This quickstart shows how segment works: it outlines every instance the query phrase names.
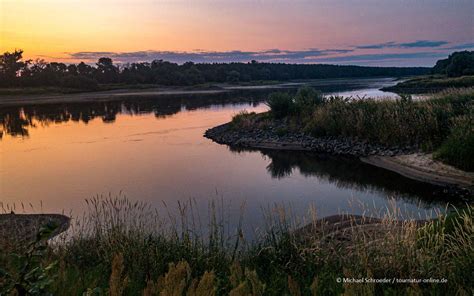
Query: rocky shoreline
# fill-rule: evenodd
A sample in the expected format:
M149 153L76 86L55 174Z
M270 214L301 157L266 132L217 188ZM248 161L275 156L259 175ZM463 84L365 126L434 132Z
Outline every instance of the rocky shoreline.
M323 137L317 138L307 134L295 132L281 133L280 131L284 129L284 123L277 123L265 129L234 129L231 123L227 123L207 130L204 136L220 144L224 144L238 148L255 148L270 149L311 151L321 153L359 157L376 155L381 156L393 156L414 153L419 150L415 147L389 147L370 143L366 141L361 141L340 137Z

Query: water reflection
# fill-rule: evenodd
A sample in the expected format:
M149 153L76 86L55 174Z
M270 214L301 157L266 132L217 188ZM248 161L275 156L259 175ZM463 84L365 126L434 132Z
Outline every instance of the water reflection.
M450 198L443 191L442 187L428 184L409 179L393 172L364 163L355 158L349 157L339 157L302 151L301 152L289 151L261 150L242 149L230 149L234 152L239 153L243 151L258 151L271 161L266 168L271 177L277 179L282 179L292 176L297 169L300 175L307 177L316 177L320 180L324 180L342 189L347 189L365 192L374 192L406 201L413 202L417 201L423 203L426 207L442 203Z
M2 127L0 131L0 139L5 135L28 137L29 133L28 129L39 124L46 126L52 123L63 123L71 121L87 123L96 118L101 118L104 123L114 123L118 114L136 115L148 113L152 113L158 118L164 118L175 114L183 110L195 110L201 108L205 109L215 106L222 106L245 103L254 105L263 101L266 97L268 91L260 91L255 91L237 92L206 95L170 96L165 96L158 98L131 97L123 100L75 103L29 105L24 106L4 107L0 108L0 123Z
M328 95L338 95L358 97L362 94L369 94L376 97L396 96L395 94L379 91L381 87L395 84L394 78L362 78L358 79L324 79L295 83L288 83L274 86L240 87L232 88L232 91L222 93L201 95L170 95L157 97L126 97L122 99L109 101L92 101L71 103L51 104L22 105L10 107L0 107L0 141L4 135L28 137L28 129L35 126L35 121L42 125L72 121L87 123L96 118L101 118L104 123L112 123L116 120L117 114L126 114L133 115L147 113L152 113L158 118L174 115L183 109L190 110L195 110L199 108L210 108L217 105L222 106L231 104L246 103L253 104L264 101L271 92L281 90L292 93L303 84L307 84Z

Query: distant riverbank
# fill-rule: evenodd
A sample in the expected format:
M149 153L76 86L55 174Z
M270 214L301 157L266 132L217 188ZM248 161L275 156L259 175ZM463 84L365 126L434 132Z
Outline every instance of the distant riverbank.
M56 94L58 93L48 94L22 95L12 95L0 96L0 106L16 105L21 104L25 105L34 104L43 104L67 102L82 102L105 101L109 101L127 97L148 97L155 96L178 95L187 95L212 94L228 92L230 90L222 89L187 90L183 89L163 88L151 88L142 90L130 89L124 89L109 91L66 94Z
M378 77L380 78L369 77L365 78L349 78L327 79L300 80L287 82L271 81L261 81L249 83L230 84L226 83L208 84L195 86L183 87L160 86L154 85L142 85L134 87L120 86L116 86L112 89L99 91L86 91L64 92L64 89L54 88L50 88L0 89L0 106L43 104L58 103L66 103L105 101L111 101L119 99L138 97L142 98L159 96L206 95L211 95L223 93L234 93L241 92L279 90L293 90L304 85L310 85L326 93L371 88L378 89L384 86L394 84L396 78ZM392 93L387 92L387 97Z

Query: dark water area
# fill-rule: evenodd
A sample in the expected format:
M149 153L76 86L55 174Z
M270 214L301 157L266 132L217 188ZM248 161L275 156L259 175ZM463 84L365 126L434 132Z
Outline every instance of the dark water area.
M334 157L305 152L236 150L213 142L202 136L206 129L229 121L233 115L243 110L261 112L268 110L264 102L270 89L242 89L228 93L199 96L170 96L139 98L124 98L114 101L50 104L0 107L1 138L0 143L0 209L15 206L17 212L44 212L60 212L80 214L87 208L84 199L99 195L107 196L126 195L129 199L148 203L161 211L164 202L171 208L176 207L178 201L192 200L197 210L206 214L210 201L218 200L225 208L231 221L236 221L244 204L245 227L249 230L263 225L262 209L277 205L287 207L297 216L303 217L314 206L319 217L345 212L380 216L394 208L400 208L403 217L424 218L444 209L448 198L437 187L411 180L391 172L365 164L356 159ZM362 86L360 81L352 83L358 87L326 92L360 95L377 93L380 85L394 80L372 80Z

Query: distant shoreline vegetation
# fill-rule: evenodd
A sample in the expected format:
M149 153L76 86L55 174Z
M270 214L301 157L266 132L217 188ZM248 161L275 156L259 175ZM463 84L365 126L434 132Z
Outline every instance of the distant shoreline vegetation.
M447 59L438 60L431 72L434 75L422 77L417 77L401 82L394 86L382 88L383 91L389 91L399 93L407 93L411 94L416 93L423 93L440 91L450 88L474 87L474 51L453 52Z
M33 87L59 87L71 90L103 90L102 85L113 84L129 85L148 84L171 86L186 86L210 83L227 83L238 84L259 81L279 81L332 78L371 77L398 77L430 74L431 69L422 67L371 67L343 65L264 63L253 61L246 63L199 63L187 62L183 64L177 64L162 60L118 65L113 63L112 59L105 57L100 58L96 64L92 65L82 62L78 64L67 64L56 62L48 62L39 59L34 61L23 59L23 50L17 50L13 52L6 52L0 56L0 87L4 88Z
M414 94L423 93L436 92L451 88L461 88L474 87L474 76L448 77L438 75L428 76L416 77L399 83L393 86L385 87L381 89L384 91L388 91L403 94Z

